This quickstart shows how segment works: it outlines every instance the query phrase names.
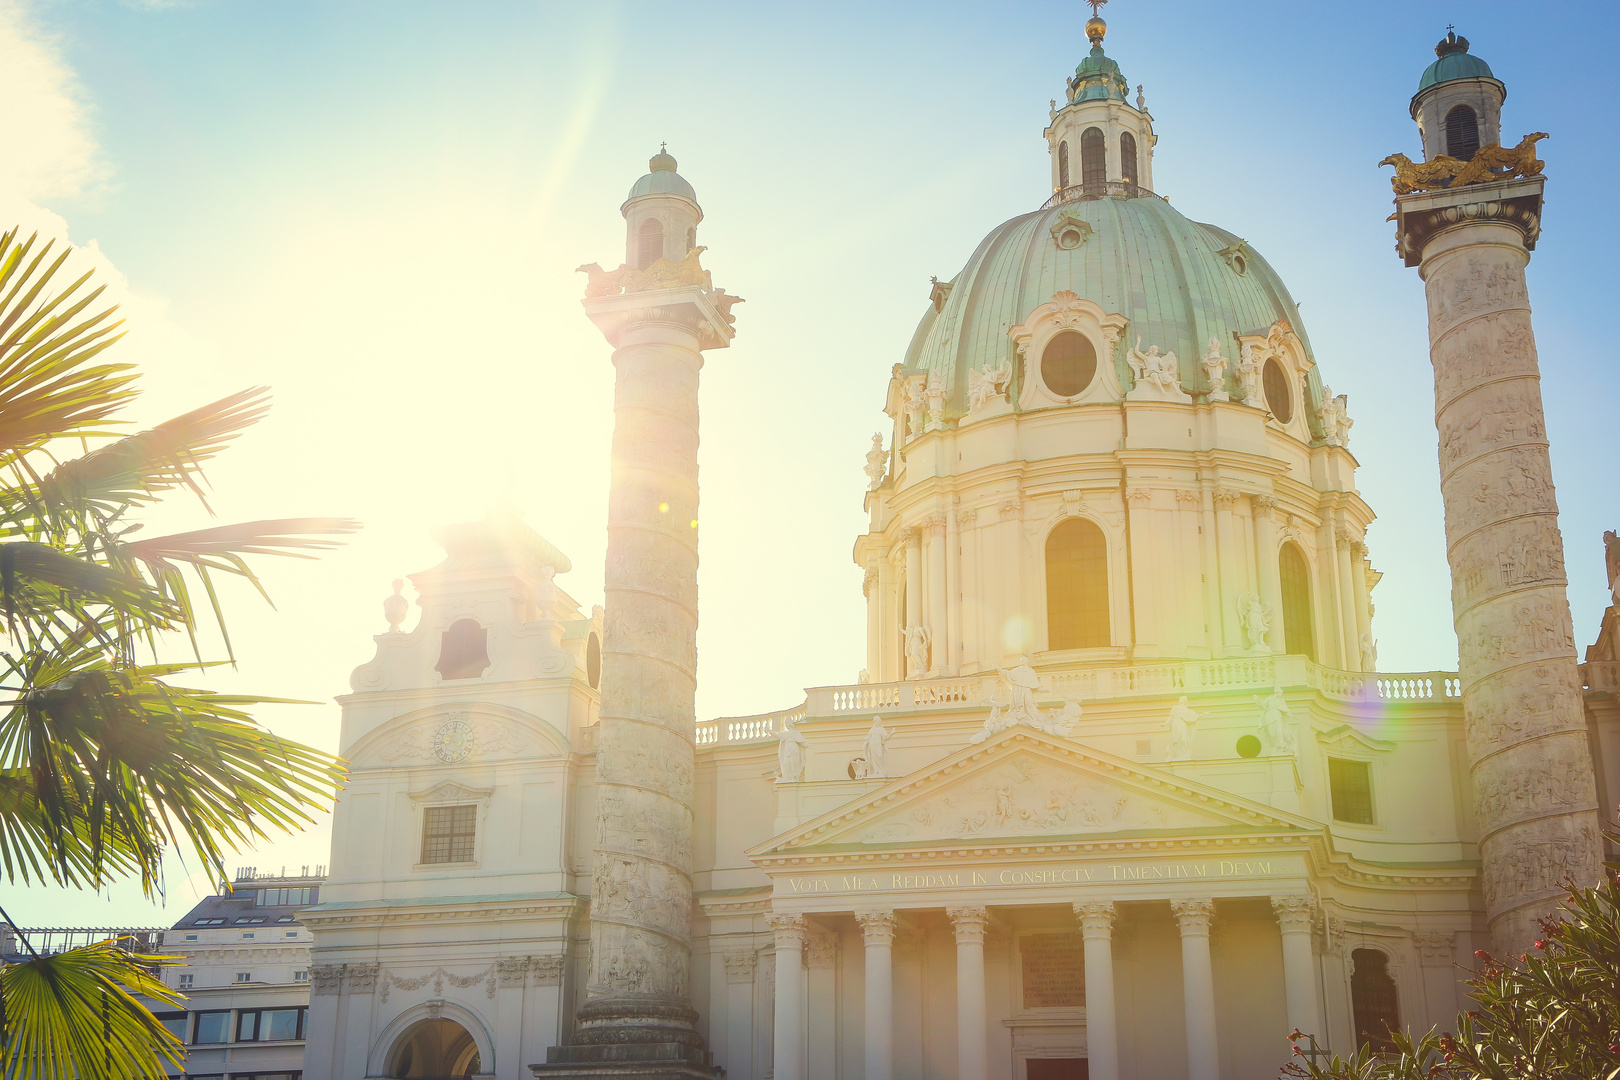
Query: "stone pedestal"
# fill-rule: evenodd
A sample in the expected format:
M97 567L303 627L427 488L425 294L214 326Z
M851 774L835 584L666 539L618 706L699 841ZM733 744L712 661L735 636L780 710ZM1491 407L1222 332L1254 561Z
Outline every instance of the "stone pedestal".
M1534 177L1398 197L1399 247L1426 282L1447 539L1463 689L1466 739L1480 836L1484 894L1495 950L1514 956L1529 949L1537 935L1537 918L1556 910L1566 874L1585 884L1596 879L1601 859L1594 776L1582 705L1541 400L1538 365L1524 273L1539 227L1543 178Z

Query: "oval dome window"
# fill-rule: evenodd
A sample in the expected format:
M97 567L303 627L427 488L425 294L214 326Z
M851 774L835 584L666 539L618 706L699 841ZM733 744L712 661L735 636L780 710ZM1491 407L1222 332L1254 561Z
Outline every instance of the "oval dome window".
M1283 369L1276 359L1267 359L1263 369L1263 389L1269 410L1282 423L1287 424L1292 420L1293 402L1288 381Z
M1047 388L1058 397L1071 397L1078 394L1087 387L1095 375L1097 360L1095 349L1087 337L1073 330L1065 330L1054 336L1045 347L1041 360L1041 377Z

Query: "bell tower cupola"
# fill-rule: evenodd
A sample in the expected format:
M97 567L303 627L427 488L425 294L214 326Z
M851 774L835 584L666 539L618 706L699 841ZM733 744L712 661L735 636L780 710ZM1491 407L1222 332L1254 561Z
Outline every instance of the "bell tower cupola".
M1129 86L1117 63L1104 52L1103 42L1108 26L1096 12L1107 0L1092 0L1095 14L1084 25L1092 49L1066 84L1065 103L1060 109L1054 99L1046 132L1051 158L1053 193L1071 192L1073 198L1104 196L1131 198L1152 190L1152 150L1155 138L1140 86L1133 106L1129 96Z
M1436 60L1424 71L1409 110L1419 127L1426 161L1442 155L1470 161L1480 147L1500 144L1500 112L1507 93L1504 84L1495 78L1487 62L1469 53L1469 42L1449 28L1446 36L1435 46Z
M679 263L696 244L696 227L704 217L693 187L678 174L676 159L662 146L660 152L649 160L649 172L635 183L621 209L627 225L626 265L637 270L646 270L660 258Z

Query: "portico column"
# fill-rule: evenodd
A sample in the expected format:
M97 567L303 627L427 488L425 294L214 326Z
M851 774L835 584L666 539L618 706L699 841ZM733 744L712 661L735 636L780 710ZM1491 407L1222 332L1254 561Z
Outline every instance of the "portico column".
M803 948L806 925L802 914L773 914L768 916L775 946L774 1060L774 1080L804 1080L803 995Z
M1082 926L1084 950L1087 1049L1090 1080L1119 1080L1116 1015L1111 942L1111 931L1115 916L1114 904L1110 901L1074 902L1073 909Z
M1312 932L1316 905L1313 896L1272 896L1271 903L1281 928L1286 1006L1289 1027L1326 1042L1318 1008Z
M982 906L947 908L954 929L957 948L957 1006L958 1080L987 1080L986 991L985 986L984 939L987 920L987 909Z
M1283 653L1285 644L1282 628L1279 552L1273 519L1275 504L1271 497L1262 495L1250 495L1250 502L1254 525L1259 594L1270 615L1270 628L1266 636L1272 653Z
M863 930L865 961L865 1080L892 1080L893 1066L892 943L896 925L893 911L868 911L854 913ZM779 1071L776 1080L782 1080Z
M1200 898L1171 902L1172 910L1179 922L1181 938L1189 1080L1219 1080L1213 976L1209 934L1213 913L1213 900Z

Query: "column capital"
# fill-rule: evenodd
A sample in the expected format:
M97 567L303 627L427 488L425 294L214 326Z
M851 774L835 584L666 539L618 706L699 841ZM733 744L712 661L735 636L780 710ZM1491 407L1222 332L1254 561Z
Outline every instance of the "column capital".
M1075 917L1080 920L1083 932L1087 938L1096 936L1110 937L1116 914L1115 904L1111 901L1092 901L1074 902L1072 906Z
M946 515L942 512L936 512L923 517L917 525L931 537L944 535L947 523Z
M1253 517L1269 519L1273 512L1275 505L1275 500L1270 496L1259 494L1251 494L1249 498Z
M803 915L788 913L772 913L767 915L767 922L772 932L776 948L796 948L802 950L806 931L806 922Z
M958 944L983 942L988 921L988 914L986 906L947 907L947 914L951 921L955 932L955 939Z
M1241 492L1227 488L1216 488L1213 493L1213 500L1218 510L1230 510L1237 501L1242 496Z
M895 913L891 910L858 911L853 914L862 928L864 942L867 948L878 946L892 946L897 923Z
M1302 895L1274 896L1269 899L1283 933L1310 933L1313 927L1317 909L1315 897L1306 894Z
M1179 923L1181 933L1183 937L1195 935L1204 936L1208 935L1214 912L1213 900L1208 898L1171 900L1171 908Z

